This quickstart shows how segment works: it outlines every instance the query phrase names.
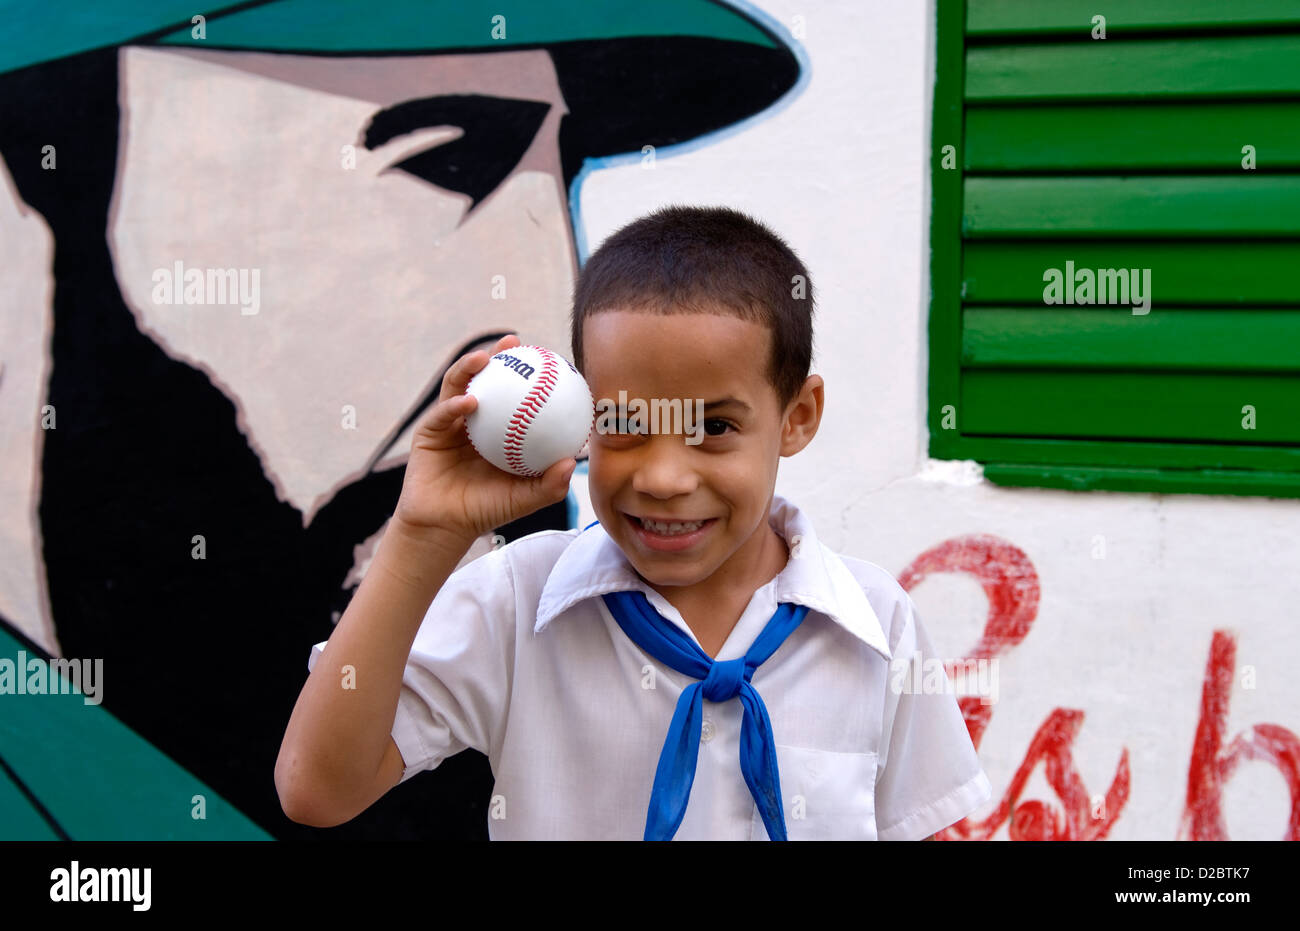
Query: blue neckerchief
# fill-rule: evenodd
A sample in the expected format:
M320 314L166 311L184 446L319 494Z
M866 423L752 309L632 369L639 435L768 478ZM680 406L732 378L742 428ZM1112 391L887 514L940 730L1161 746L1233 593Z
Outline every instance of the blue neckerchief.
M743 657L721 662L710 658L691 638L657 612L640 590L606 593L602 598L624 633L650 656L674 670L699 680L686 687L679 698L657 767L646 822L644 840L672 840L684 816L697 766L702 718L702 697L717 703L739 696L743 707L740 753L741 772L772 840L787 840L780 789L778 767L770 720L763 702L749 681L757 667L769 658L803 620L809 607L783 602Z

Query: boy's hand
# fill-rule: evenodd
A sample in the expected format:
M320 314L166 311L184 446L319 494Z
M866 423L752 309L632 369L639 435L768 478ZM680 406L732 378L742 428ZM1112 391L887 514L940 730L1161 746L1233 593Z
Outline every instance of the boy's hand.
M565 498L576 460L570 457L551 466L541 477L525 478L504 472L482 458L469 441L464 419L477 407L477 399L465 392L469 382L497 352L520 345L519 339L513 334L501 338L491 350L477 350L460 357L445 374L439 399L417 423L394 520L417 533L440 529L461 539L467 547L479 537L503 525Z

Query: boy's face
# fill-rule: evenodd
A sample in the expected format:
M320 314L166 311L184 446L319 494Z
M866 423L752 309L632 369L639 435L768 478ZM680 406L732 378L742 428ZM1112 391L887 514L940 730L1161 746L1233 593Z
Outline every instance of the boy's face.
M760 585L784 565L785 551L767 522L780 457L799 451L814 435L822 408L821 377L811 375L800 395L783 410L766 374L772 334L764 325L724 315L700 314L660 315L619 310L601 312L583 321L583 371L598 405L603 398L617 403L623 389L629 412L640 398L648 406L659 400L680 399L685 406L704 400L703 440L695 444L693 434L667 432L673 424L660 423L661 432L619 436L593 430L589 452L589 491L594 513L643 579L658 591L665 585L725 596L728 586ZM696 530L676 535L652 532L638 518L705 522ZM772 573L766 574L775 553L781 557Z

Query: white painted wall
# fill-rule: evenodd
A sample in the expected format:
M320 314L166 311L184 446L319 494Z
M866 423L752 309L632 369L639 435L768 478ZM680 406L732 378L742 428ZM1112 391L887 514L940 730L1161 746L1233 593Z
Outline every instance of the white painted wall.
M930 113L934 62L932 2L760 0L755 9L783 25L802 15L812 80L788 106L734 135L678 155L660 149L654 171L632 164L595 171L582 188L583 221L590 250L624 223L668 202L721 203L753 213L785 237L808 265L819 296L814 369L826 379L826 410L820 433L807 451L782 463L777 490L812 512L825 542L842 552L878 563L897 576L922 551L962 534L994 534L1023 549L1039 574L1042 600L1028 636L999 665L999 698L979 753L999 799L1043 720L1057 706L1086 712L1072 755L1089 793L1105 793L1124 747L1129 753L1133 788L1110 839L1174 839L1181 819L1212 631L1229 628L1238 637L1237 669L1225 737L1268 722L1300 735L1300 680L1289 673L1300 664L1300 500L1000 488L970 470L928 461L926 423ZM981 588L969 577L947 574L928 578L911 593L938 649L958 658L976 642L988 607ZM1291 806L1285 781L1275 766L1247 761L1223 792L1224 821L1233 840L1282 838ZM1038 765L1021 797L1060 806ZM1256 688L1240 687L1244 667L1254 667ZM1105 559L1093 558L1097 536L1104 538ZM579 527L594 518L584 500ZM826 463L851 463L828 472Z

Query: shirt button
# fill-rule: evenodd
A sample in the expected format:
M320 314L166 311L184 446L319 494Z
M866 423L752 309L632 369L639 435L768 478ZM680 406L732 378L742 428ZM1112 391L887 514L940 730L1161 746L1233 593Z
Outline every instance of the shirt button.
M701 742L709 742L715 735L715 727L711 720L706 719L702 721L701 730Z

